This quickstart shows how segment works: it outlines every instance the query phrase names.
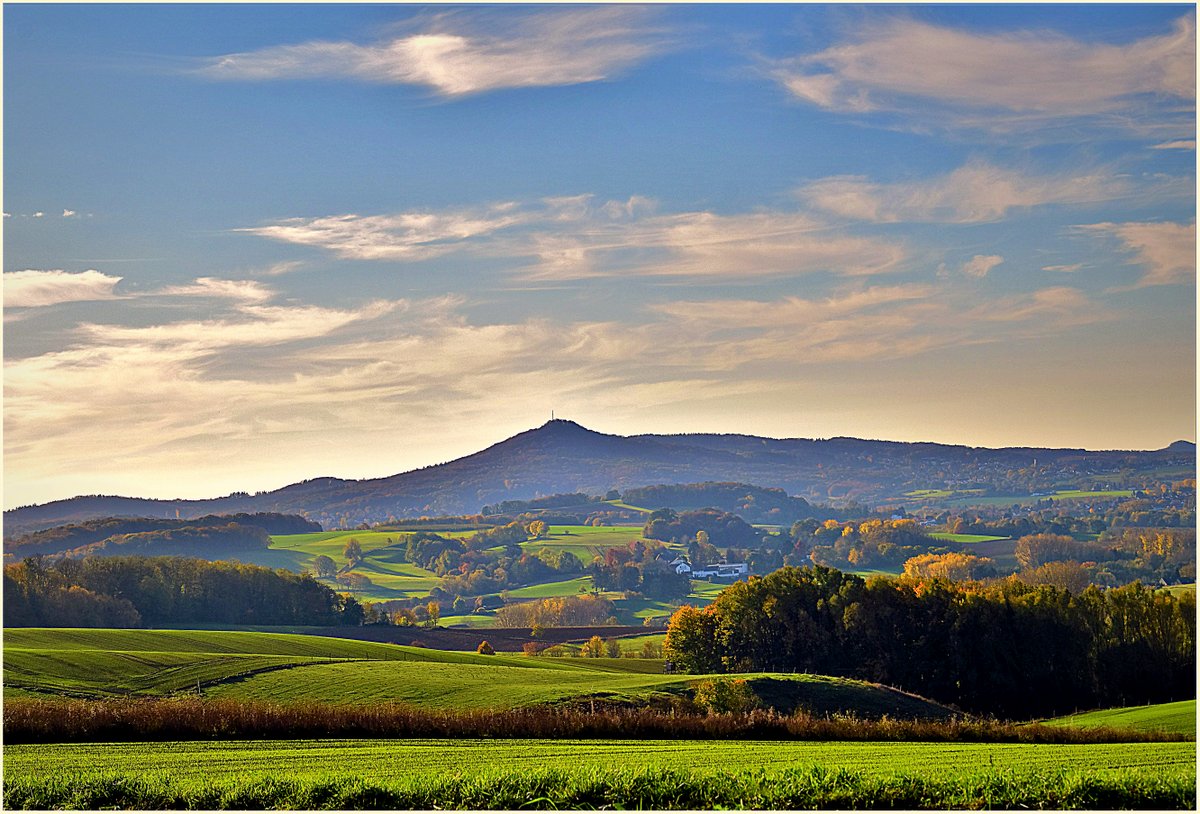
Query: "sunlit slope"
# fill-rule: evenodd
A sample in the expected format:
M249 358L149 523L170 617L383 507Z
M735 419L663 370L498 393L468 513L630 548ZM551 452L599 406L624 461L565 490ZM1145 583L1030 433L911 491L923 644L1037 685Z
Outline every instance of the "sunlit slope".
M693 686L706 677L662 674L660 660L492 656L302 635L221 631L164 631L69 629L15 629L6 631L3 656L5 688L22 694L87 696L158 695L199 691L208 696L280 701L315 701L337 703L403 702L444 709L510 708L538 704L609 702L637 705L691 697ZM787 713L801 708L819 714L845 712L869 717L942 718L951 713L945 708L921 698L863 682L821 676L749 674L744 676L766 704Z
M407 661L430 663L484 664L511 663L517 670L531 661L517 657L492 657L315 636L245 632L78 629L7 629L3 640L4 688L40 693L94 696L137 694L159 695L200 688L259 673L334 662L364 664Z
M1174 732L1195 736L1197 708L1195 699L1183 701L1143 706L1106 709L1056 718L1045 722L1049 724L1076 727L1091 727L1104 726L1142 730Z

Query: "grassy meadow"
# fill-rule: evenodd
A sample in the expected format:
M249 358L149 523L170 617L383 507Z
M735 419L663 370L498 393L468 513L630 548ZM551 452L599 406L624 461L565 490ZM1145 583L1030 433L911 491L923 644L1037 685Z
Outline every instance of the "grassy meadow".
M1196 700L1110 709L1075 714L1045 721L1046 724L1074 727L1097 727L1102 726L1126 728L1147 731L1159 731L1180 733L1194 738L1196 734Z

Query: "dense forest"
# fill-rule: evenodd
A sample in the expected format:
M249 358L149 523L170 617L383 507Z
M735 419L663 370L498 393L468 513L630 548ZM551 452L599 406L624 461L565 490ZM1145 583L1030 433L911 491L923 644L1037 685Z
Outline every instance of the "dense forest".
M826 519L833 516L827 508L814 506L803 498L790 496L781 488L765 488L744 483L710 482L683 484L663 484L626 489L621 496L625 503L649 509L669 508L680 511L710 508L737 514L749 523L784 525L806 518Z
M138 627L180 623L193 624L323 625L356 624L363 622L363 609L354 598L340 595L306 575L229 562L214 562L176 557L109 557L65 558L52 563L41 557L35 557L5 567L3 607L5 627Z
M1050 586L1032 586L1013 580L987 585L924 579L863 578L819 566L781 569L760 579L734 583L703 611L685 605L671 618L666 645L667 658L688 672L777 671L840 675L883 683L956 705L969 712L1019 719L1065 713L1080 709L1161 702L1195 697L1195 593L1174 596L1136 584L1106 591L1091 587L1076 595Z

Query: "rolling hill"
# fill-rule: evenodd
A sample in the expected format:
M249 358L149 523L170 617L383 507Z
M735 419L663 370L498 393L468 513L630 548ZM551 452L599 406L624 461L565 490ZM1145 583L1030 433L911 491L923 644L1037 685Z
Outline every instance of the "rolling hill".
M201 691L205 696L285 702L300 701L352 704L404 702L445 709L487 709L576 702L591 699L639 704L672 696L689 697L692 687L706 676L663 674L660 661L636 659L558 658L495 654L491 656L317 636L226 631L181 631L31 628L5 631L4 691L14 697L159 697ZM818 714L851 713L863 717L946 719L955 715L951 709L922 698L868 682L826 676L745 674L765 703L786 713L802 707Z
M909 443L840 438L821 440L706 434L617 436L595 432L568 420L555 420L454 461L378 479L350 480L328 477L302 481L277 490L255 494L239 493L207 500L152 500L124 497L84 496L4 512L6 534L22 533L97 517L193 517L212 513L273 512L301 514L328 527L344 527L402 517L473 513L487 503L567 492L603 494L608 490L656 484L732 481L773 488L817 502L835 500L884 501L914 489L942 488L946 483L983 484L1011 481L1014 472L1029 471L1027 488L1105 477L1119 472L1195 468L1195 444L1180 442L1154 452L1019 448L993 449L925 443Z

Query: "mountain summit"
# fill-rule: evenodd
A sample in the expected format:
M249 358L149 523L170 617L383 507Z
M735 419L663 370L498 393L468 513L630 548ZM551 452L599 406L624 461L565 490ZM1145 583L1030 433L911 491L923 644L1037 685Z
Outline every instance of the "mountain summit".
M567 419L555 419L457 460L383 478L363 480L316 478L257 495L239 494L207 500L152 500L91 495L5 512L6 533L12 534L105 516L192 517L218 513L257 512L301 513L325 525L345 527L403 517L476 513L485 504L566 492L606 493L609 489L664 484L733 481L781 489L816 503L852 499L868 502L890 501L914 489L942 488L951 483L1002 484L1009 473L1027 468L1033 460L1060 479L1103 477L1096 473L1164 466L1195 467L1195 445L1181 441L1156 452L1099 452L1026 448L990 449L927 443L908 443L839 438L825 440L764 438L737 434L614 435L597 432Z

